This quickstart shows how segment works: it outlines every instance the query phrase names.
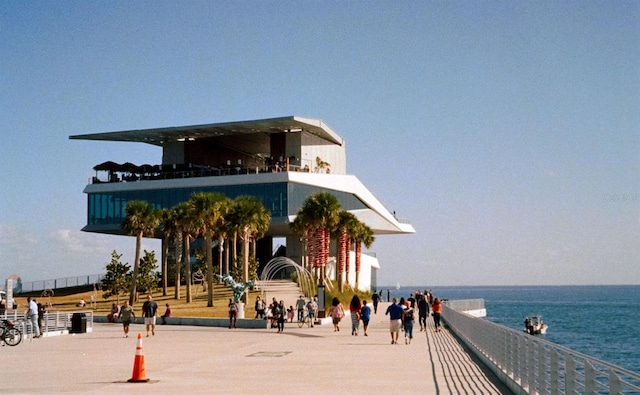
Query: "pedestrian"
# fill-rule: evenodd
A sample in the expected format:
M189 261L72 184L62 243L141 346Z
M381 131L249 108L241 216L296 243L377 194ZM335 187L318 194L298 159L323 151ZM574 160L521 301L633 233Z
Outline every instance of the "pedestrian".
M409 305L412 309L415 308L416 297L415 299L414 294L410 294L409 298L407 300L409 303Z
M367 305L367 301L363 299L363 305L361 309L361 318L363 322L363 328L364 336L368 336L367 331L370 319L371 308Z
M38 325L39 331L41 335L45 332L43 330L44 322L44 316L46 312L46 306L43 304L38 302L37 304L38 310Z
M413 336L412 333L415 319L414 310L411 306L410 302L408 300L406 303L407 308L403 311L402 318L403 323L405 340L405 344L410 344Z
M229 318L229 329L236 328L237 321L238 307L237 303L232 299L234 298L229 298L228 310Z
M314 324L316 316L316 312L318 307L317 304L314 299L310 299L308 303L307 304L307 308L311 325L311 327L314 327Z
M285 309L284 302L282 299L277 305L275 309L276 311L278 333L282 333L284 329L285 317L285 313L286 313Z
M128 299L123 306L119 310L118 319L121 319L123 326L124 338L128 337L130 323L135 320L135 314L133 308L129 304Z
M153 336L155 336L156 317L157 313L158 305L153 299L150 293L147 297L147 301L143 302L142 311L146 328L146 332L147 332L146 336L149 337L149 332L150 328Z
M300 295L299 299L296 301L296 305L298 321L302 321L304 314L304 310L306 302L303 295Z
M39 338L41 335L38 324L38 307L35 298L28 297L27 300L28 307L25 313L27 317L31 324L33 336L35 338Z
M332 305L330 311L330 317L332 318L332 322L334 327L334 332L339 331L339 324L341 320L344 316L344 309L342 304L336 296L332 300Z
M163 326L164 325L166 324L166 318L170 318L172 315L172 310L169 304L167 303L165 304L166 308L165 312L161 317Z
M293 321L294 313L294 309L292 305L290 305L290 306L286 311L286 318L291 324Z
M377 314L377 309L380 298L380 296L379 294L374 292L372 296L373 305L374 309L374 314Z
M265 319L265 304L264 302L259 295L256 298L255 306L254 307L256 312L255 319L262 318L260 319Z
M402 320L403 308L398 304L398 300L394 297L391 305L387 309L385 315L390 315L390 324L391 344L397 344Z
M420 327L420 331L426 330L427 327L426 320L429 314L429 305L427 301L427 297L425 295L421 295L418 301L418 312Z
M349 307L350 312L351 316L352 330L352 337L353 335L357 336L359 331L359 325L361 310L361 303L359 297L356 295L354 295L351 300Z
M110 312L107 316L108 322L112 323L116 321L115 320L119 313L119 308L116 303L112 303L111 311Z
M442 305L440 299L436 297L433 302L432 307L434 321L435 331L438 332L441 330L441 326L440 322L442 309Z

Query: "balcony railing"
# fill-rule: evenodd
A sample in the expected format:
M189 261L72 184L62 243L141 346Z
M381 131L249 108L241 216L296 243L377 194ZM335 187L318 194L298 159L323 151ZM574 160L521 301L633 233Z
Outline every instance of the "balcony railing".
M96 176L92 177L90 181L91 184L104 183L133 182L148 180L162 180L201 177L214 177L218 176L252 174L284 172L299 172L330 173L328 168L319 169L317 168L310 169L308 165L302 166L286 163L275 163L261 166L248 166L229 164L217 167L193 164L152 165L146 165L138 166L131 164L120 165L114 164L110 167L103 164L95 166Z

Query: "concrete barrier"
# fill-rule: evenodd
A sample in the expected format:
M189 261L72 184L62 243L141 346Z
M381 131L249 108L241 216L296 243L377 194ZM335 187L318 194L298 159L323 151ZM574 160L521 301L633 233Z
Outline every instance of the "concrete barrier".
M171 317L165 319L167 325L205 326L210 327L229 327L229 318L185 317ZM258 319L237 319L236 327L246 329L266 329L268 324L268 320ZM108 323L107 316L94 315L93 322L98 323ZM142 317L136 317L135 324L144 324L144 321ZM161 326L161 318L157 316L156 324ZM121 324L121 321L117 320L114 324Z

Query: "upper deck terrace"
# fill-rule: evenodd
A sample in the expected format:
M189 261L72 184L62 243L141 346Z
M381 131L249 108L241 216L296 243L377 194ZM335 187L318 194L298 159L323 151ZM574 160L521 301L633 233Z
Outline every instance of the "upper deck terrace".
M95 166L96 175L90 180L91 184L102 183L133 182L148 180L160 180L199 177L206 177L247 174L274 173L292 171L310 173L330 173L330 168L317 163L313 168L307 163L303 166L291 164L288 157L281 161L266 159L264 164L250 167L243 165L242 160L233 163L229 159L226 164L215 166L190 163L186 164L152 165L148 164L138 165L129 162L122 164L109 161Z

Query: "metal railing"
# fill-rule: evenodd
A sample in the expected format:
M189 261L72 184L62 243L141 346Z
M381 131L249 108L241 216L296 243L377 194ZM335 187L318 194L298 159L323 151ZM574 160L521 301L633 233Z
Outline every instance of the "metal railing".
M74 313L80 313L85 315L86 319L86 332L92 332L93 328L93 311L89 310L84 310L80 311L57 311L44 313L42 325L42 334L56 335L71 332ZM5 319L13 322L20 327L24 337L32 337L35 332L30 321L24 313L20 313L16 310L11 312L6 312L0 316L0 319Z
M574 351L520 331L456 311L443 305L443 319L454 333L506 384L517 394L640 394L640 375L625 369Z
M104 274L94 274L88 275L53 279L27 282L22 282L20 289L16 292L21 293L39 291L43 291L49 289L54 290L62 288L99 284L104 276Z

